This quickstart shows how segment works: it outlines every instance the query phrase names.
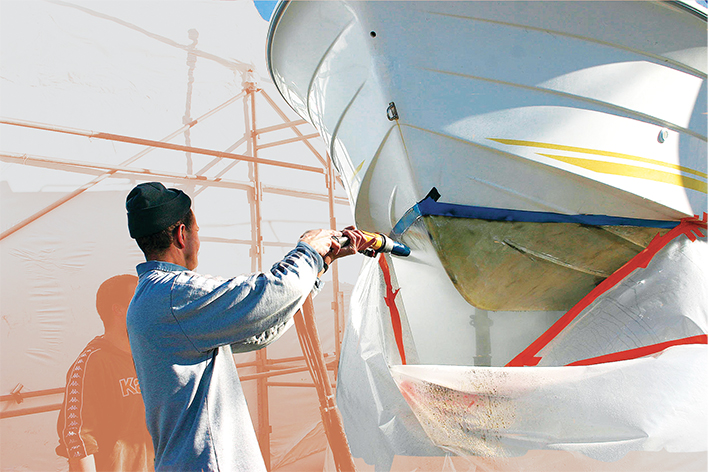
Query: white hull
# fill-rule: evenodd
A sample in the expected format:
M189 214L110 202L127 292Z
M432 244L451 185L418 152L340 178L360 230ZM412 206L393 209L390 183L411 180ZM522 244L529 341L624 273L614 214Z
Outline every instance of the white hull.
M273 22L268 53L272 75L283 95L300 114L318 127L347 183L360 226L387 233L407 210L436 186L446 203L574 214L595 214L650 219L671 220L706 212L706 71L706 21L672 4L649 2L292 2L282 6ZM385 110L394 101L400 119L389 122Z
M272 21L268 54L272 77L291 106L319 129L349 191L359 228L390 234L415 247L405 223L413 207L435 188L445 205L548 215L610 217L624 220L592 223L600 228L593 236L577 226L550 227L470 224L450 219L427 219L428 231L448 275L469 304L486 310L565 310L644 247L655 232L607 235L606 228L648 221L650 227L706 212L707 206L706 19L675 4L646 2L293 2L281 4ZM461 233L483 235L461 247ZM529 257L545 261L526 268ZM515 285L513 296L499 288ZM480 268L475 274L467 270L472 264Z
M707 390L705 378L672 388L658 387L663 403L656 410L675 409L678 397L688 414L676 424L629 395L614 403L599 395L599 409L582 399L583 383L569 378L569 389L553 383L539 401L511 400L517 416L495 425L479 419L519 393L514 385L450 384L431 380L441 365L473 366L450 370L457 383L507 372L478 366L504 366L600 284L609 287L561 335L516 365L541 365L531 378L576 361L685 338L706 340L706 298L699 289L706 279L706 239L690 244L684 253L669 245L646 270L626 275L618 286L603 282L681 219L707 211L707 15L675 2L281 2L272 20L267 54L272 75L283 96L300 115L317 126L347 187L359 228L390 234L413 248L409 258L387 258L390 269L365 266L355 293L343 347L338 396L354 455L385 467L394 455L431 456L445 450L473 456L508 457L539 449L573 451L615 462L620 451L694 453L705 450L706 405L691 410ZM561 395L581 419L566 417L541 424L536 419L553 395ZM630 429L619 435L617 408L638 408ZM422 213L424 200L435 187L443 213ZM408 385L418 392L453 390L451 395L403 399ZM599 437L590 439L580 425L597 412ZM706 371L705 346L692 347L692 361ZM607 368L622 379L631 364L615 362ZM532 213L565 217L541 222L523 219ZM487 219L476 212L489 210L503 214L502 220ZM640 376L631 382L633 389L651 391ZM471 397L489 402L471 414ZM596 369L577 370L580 379L593 379ZM675 425L684 438L702 438L699 442L675 441ZM512 471L499 461L481 464ZM635 284L644 285L646 292L638 299ZM411 370L396 364L420 364ZM468 413L472 422L457 421Z

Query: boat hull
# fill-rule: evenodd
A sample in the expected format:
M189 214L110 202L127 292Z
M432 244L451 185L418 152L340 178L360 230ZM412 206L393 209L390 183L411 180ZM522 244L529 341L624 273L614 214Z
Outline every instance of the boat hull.
M707 50L706 15L673 2L360 2L281 2L272 20L267 51L271 75L287 102L320 131L348 192L359 228L388 234L412 248L409 258L383 257L363 265L348 316L338 378L338 401L353 454L386 471L401 456L431 456L458 453L489 470L551 470L550 463L531 465L537 452L568 451L579 454L565 469L598 468L591 460L615 461L619 469L642 469L636 452L663 458L663 469L686 470L687 458L696 466L706 448L706 404L693 408L707 392L706 377L685 374L706 366L706 298L700 288L706 283L706 221L679 221L706 212ZM625 397L605 392L590 403L587 397L619 378L629 382ZM671 385L656 385L659 363L677 375ZM677 344L692 342L687 361L677 359ZM678 420L663 414L679 406L687 414ZM546 423L537 417L561 405ZM630 380L635 365L648 370ZM657 247L672 230L666 251ZM594 363L566 371L568 363ZM675 239L683 224L694 228Z
M269 67L282 95L299 114L319 128L351 198L359 228L390 234L407 243L405 231L395 231L407 213L435 188L444 204L560 215L589 215L673 223L707 211L706 19L675 4L649 2L291 2L281 4L272 22L268 50ZM471 305L486 310L562 310L570 308L604 274L612 273L646 246L631 243L632 250L617 249L628 242L598 230L598 238L583 239L593 253L605 253L611 260L601 269L578 264L567 254L586 224L562 228L550 221L540 229L510 217L516 225L500 224L502 237L483 230L488 240L481 246L450 252L460 234L455 230L461 223L435 224L425 215L432 240L451 280ZM644 233L632 221L598 223L617 237L621 227ZM511 273L504 268L518 266L520 253L534 260L527 270ZM539 233L540 237L525 254L526 233ZM540 286L513 285L520 277L540 282ZM496 247L498 258L488 259L489 247Z

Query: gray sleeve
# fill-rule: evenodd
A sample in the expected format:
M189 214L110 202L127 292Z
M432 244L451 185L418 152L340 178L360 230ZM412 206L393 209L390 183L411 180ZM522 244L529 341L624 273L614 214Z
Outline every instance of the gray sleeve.
M172 292L173 296L172 305L173 313L183 332L198 351L204 352L229 343L235 353L262 348L276 339L290 326L293 314L301 307L307 295L320 290L321 282L317 276L323 266L323 260L317 252L304 242L299 244L268 271L229 279L222 279L200 275L193 272L185 272L178 277Z

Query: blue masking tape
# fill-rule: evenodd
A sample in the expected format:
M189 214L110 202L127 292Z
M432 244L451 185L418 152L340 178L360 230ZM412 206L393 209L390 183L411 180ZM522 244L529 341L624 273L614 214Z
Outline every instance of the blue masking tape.
M438 202L430 197L426 197L407 211L403 217L396 224L391 233L392 237L397 237L401 235L419 218L423 216L444 216L458 218L478 219L492 221L528 222L545 223L573 223L592 226L627 226L661 228L671 229L678 225L680 221L651 220L600 215L577 214L571 215L547 212L516 210L464 205Z

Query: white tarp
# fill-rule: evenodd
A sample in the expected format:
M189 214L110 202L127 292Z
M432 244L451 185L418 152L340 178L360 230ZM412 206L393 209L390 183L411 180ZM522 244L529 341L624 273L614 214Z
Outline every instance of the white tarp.
M423 290L430 267L420 268L422 285L411 287L413 264L405 264L409 286L399 285L398 273L387 274L378 260L366 262L354 292L343 347L341 373L338 382L338 401L354 456L379 470L415 470L419 465L436 470L521 470L549 470L552 464L566 463L564 470L706 470L708 373L706 344L675 346L647 357L585 366L566 367L567 362L706 333L706 238L692 242L682 234L658 252L646 268L637 269L594 302L577 318L585 321L570 325L567 343L563 332L539 354L554 353L556 339L566 356L561 364L551 354L548 363L559 367L477 367L462 365L428 365L420 362L409 324L414 315L445 324L452 305L432 290L430 305L406 304L406 290ZM397 343L392 297L401 320L402 341ZM400 261L389 257L387 267L402 267ZM399 347L403 340L407 362L403 365ZM646 334L627 340L628 334L641 330Z
M701 335L706 335L708 331L707 309L709 302L705 288L709 285L709 276L706 267L708 249L706 240L692 241L685 235L681 235L660 250L645 268L638 268L592 303L578 315L568 327L540 351L541 360L538 366L559 366L616 352Z
M392 366L393 377L425 430L439 447L457 454L497 458L520 456L531 450L547 449L579 452L592 459L608 462L618 461L632 451L705 452L707 444L707 414L708 378L706 345L673 346L657 356L590 366L554 367L467 368L458 366Z

